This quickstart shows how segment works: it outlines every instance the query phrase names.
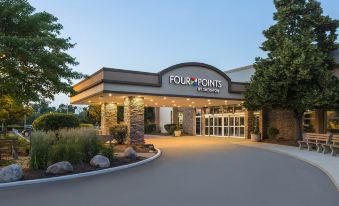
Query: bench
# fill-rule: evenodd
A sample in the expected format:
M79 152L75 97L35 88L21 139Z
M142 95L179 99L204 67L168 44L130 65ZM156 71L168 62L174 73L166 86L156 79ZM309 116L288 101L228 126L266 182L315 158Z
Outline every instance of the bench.
M0 160L3 154L11 154L14 159L16 159L18 158L18 154L17 150L18 140L16 139L0 139Z
M324 150L323 151L324 154L329 153L327 152L331 152L332 156L335 156L339 150L339 135L332 135L331 139L329 143L323 145Z
M310 151L313 150L317 150L317 152L322 152L324 149L323 145L328 144L330 140L330 135L328 134L309 133L308 133L306 133L303 141L298 141L299 147L300 149L305 148L306 148Z

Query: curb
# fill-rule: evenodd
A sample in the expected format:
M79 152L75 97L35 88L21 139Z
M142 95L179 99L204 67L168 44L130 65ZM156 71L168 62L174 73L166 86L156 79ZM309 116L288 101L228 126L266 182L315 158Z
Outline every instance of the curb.
M324 174L328 176L331 181L334 185L338 192L339 192L339 182L337 182L333 176L324 168L316 163L315 163L304 158L293 155L286 152L279 151L272 149L268 148L258 147L250 145L240 144L236 143L232 143L241 146L249 147L254 148L265 150L288 156L298 160L303 161L321 170Z
M62 176L46 178L41 179L27 180L14 182L4 183L0 183L0 190L2 189L14 187L19 186L37 184L60 181L65 180L70 180L85 177L93 176L101 174L105 174L119 171L138 166L143 165L156 159L161 156L161 150L157 149L156 148L157 152L155 155L144 160L129 164L105 169L93 171L81 173Z

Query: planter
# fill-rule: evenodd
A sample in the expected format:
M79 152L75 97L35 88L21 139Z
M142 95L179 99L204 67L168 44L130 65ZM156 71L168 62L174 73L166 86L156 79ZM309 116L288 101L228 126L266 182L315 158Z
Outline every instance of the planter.
M261 140L261 135L259 134L255 134L251 133L251 141L256 142L260 142Z
M174 131L174 136L177 137L181 136L181 130L178 130Z

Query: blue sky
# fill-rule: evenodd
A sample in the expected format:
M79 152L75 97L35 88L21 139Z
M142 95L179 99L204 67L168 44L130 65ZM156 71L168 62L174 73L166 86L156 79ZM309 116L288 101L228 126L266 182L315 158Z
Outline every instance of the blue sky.
M64 27L62 36L71 37L73 43L77 43L76 47L68 52L81 63L74 69L87 74L93 73L103 66L124 69L153 72L157 72L174 64L191 61L201 62L210 64L222 70L234 68L252 64L255 57L265 55L259 48L264 39L262 31L273 24L272 15L275 10L272 0L262 0L258 1L248 0L122 0L118 1L112 0L28 0L39 11L46 11L56 16ZM324 13L339 20L339 0L321 0ZM53 104L68 103L68 98L64 95L57 95Z

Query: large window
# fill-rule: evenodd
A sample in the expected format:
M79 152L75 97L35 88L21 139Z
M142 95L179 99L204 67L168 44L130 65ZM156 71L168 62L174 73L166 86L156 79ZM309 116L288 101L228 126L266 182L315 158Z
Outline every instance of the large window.
M308 111L304 113L303 122L303 130L306 132L315 132L315 124L316 120L315 115L315 111Z
M326 119L327 131L334 133L339 133L339 110L335 111L326 111Z

